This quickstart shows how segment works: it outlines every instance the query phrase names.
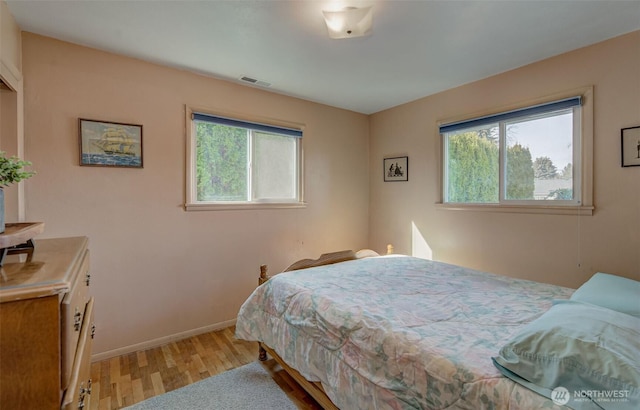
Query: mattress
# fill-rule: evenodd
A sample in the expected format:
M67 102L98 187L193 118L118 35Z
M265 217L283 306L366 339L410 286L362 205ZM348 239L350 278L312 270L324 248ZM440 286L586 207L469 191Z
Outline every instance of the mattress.
M491 359L517 331L547 311L555 299L568 299L572 293L572 289L496 275L453 265L406 256L385 256L357 260L278 274L256 289L242 306L237 319L236 336L242 339L265 342L288 364L310 381L321 382L328 396L340 409L399 409L558 408L553 402L503 377Z

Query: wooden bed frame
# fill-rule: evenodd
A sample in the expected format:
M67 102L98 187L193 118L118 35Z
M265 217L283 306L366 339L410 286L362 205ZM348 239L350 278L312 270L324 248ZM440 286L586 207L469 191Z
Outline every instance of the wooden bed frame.
M270 347L259 341L259 360L263 361L267 360L267 354L271 356L307 393L311 395L322 408L326 410L339 410L330 399L319 382L311 382L306 379L295 369L291 367L275 352ZM369 249L363 249L357 252L350 250L323 254L317 259L303 259L292 264L282 272L285 272L326 265L352 260L361 259L369 257L380 256L377 252ZM261 285L269 280L268 269L267 265L261 265L258 285ZM390 243L387 247L387 254L393 254L394 248Z

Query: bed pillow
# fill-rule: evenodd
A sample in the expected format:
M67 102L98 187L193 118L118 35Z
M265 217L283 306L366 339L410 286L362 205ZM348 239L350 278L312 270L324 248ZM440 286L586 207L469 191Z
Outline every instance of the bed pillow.
M597 273L581 286L577 289L571 297L571 300L588 303L604 307L635 316L640 318L640 282L630 279L605 273Z
M640 363L638 356L640 349L640 318L590 304L567 300L558 302L541 317L527 325L501 349L498 356L493 358L494 363L503 375L536 392L553 400L557 404L564 404L575 409L585 409L598 408L595 403L603 408L611 408L612 399L616 398L614 409L640 409Z

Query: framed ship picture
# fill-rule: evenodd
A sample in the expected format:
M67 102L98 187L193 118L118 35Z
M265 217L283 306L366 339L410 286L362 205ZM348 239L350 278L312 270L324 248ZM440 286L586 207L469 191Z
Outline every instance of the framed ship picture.
M142 133L142 125L99 121L79 118L80 166L97 166L143 168Z

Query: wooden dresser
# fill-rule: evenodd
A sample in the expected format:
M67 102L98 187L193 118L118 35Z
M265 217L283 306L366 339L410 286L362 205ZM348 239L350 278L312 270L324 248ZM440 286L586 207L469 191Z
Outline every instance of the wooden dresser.
M90 282L88 241L86 237L35 240L35 250L30 261L20 263L18 254L6 259L0 270L0 404L1 410L16 409L88 409L91 391L90 368L91 349L95 328L93 324L93 299L89 293Z

